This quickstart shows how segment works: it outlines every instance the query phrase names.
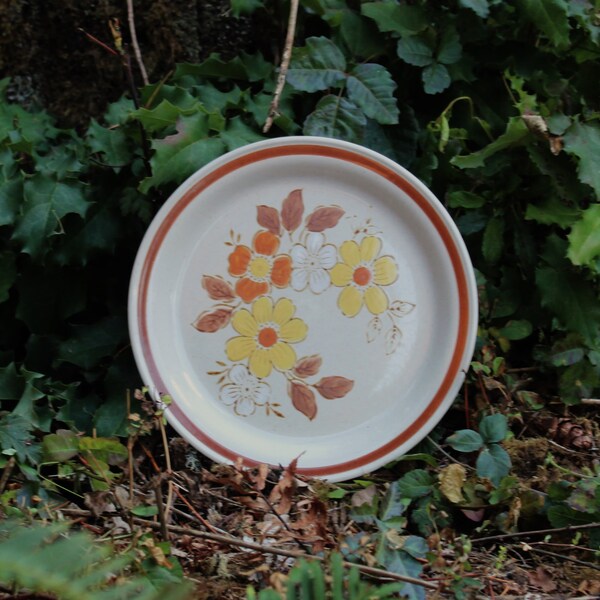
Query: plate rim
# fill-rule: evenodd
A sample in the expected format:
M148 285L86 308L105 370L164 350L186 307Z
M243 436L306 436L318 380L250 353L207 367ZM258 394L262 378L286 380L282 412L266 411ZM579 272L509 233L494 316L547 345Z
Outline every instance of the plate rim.
M290 136L265 140L249 144L227 153L205 165L181 183L158 211L149 226L138 249L130 280L128 304L129 333L136 365L154 401L164 407L167 420L191 445L216 462L233 463L240 459L246 467L258 466L259 462L249 457L242 457L208 435L188 417L165 385L152 355L146 316L147 296L152 270L162 243L179 216L210 185L248 165L280 156L302 155L325 156L353 163L385 178L405 193L425 214L441 238L453 268L458 294L459 322L451 360L436 392L416 419L393 438L375 449L345 462L317 467L297 468L298 473L331 481L342 481L370 472L401 456L406 450L421 441L434 428L450 406L462 384L472 357L477 335L478 317L478 297L474 271L466 245L456 225L438 198L417 178L405 168L379 153L354 143L317 136ZM160 398L164 395L171 395L171 403L166 407Z

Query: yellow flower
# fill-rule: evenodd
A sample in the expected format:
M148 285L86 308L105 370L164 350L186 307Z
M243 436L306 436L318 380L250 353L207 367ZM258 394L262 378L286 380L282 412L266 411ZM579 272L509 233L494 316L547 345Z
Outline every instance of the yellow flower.
M234 362L248 359L248 366L251 373L257 377L264 378L269 376L273 366L280 371L290 370L296 362L296 351L289 345L303 340L306 336L308 328L302 320L297 318L292 318L296 309L292 302L285 298L278 300L274 306L271 297L263 296L252 303L251 311L243 309L236 312L231 320L234 328L240 335L229 340L226 345L226 353L229 359Z
M345 241L338 251L343 262L337 263L330 272L332 283L336 286L344 288L338 298L338 305L345 316L352 317L359 313L364 303L369 311L376 315L384 312L388 308L389 302L387 295L379 286L386 286L392 284L397 278L397 267L392 257L388 256L377 257L381 249L381 240L373 236L368 236L361 241L360 245L353 241Z

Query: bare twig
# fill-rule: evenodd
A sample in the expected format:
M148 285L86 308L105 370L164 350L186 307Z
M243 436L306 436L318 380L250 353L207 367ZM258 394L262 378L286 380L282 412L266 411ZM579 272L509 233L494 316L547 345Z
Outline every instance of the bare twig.
M587 524L568 526L556 528L511 533L497 535L471 539L471 543L481 543L495 541L501 541L507 539L512 539L531 536L548 535L558 533L600 528L600 522L592 522Z
M3 471L2 475L0 479L0 494L3 493L9 480L11 474L13 470L16 463L16 460L14 456L11 456L8 460Z
M581 404L592 405L600 405L600 399L598 398L582 398L581 400Z
M156 502L158 511L159 523L161 535L164 541L169 541L168 532L167 521L163 502L162 497L162 479L161 475L157 475L154 487Z
M168 523L169 520L169 515L173 500L173 483L170 478L172 473L170 453L167 436L162 415L159 418L159 423L165 456L167 475L169 476L168 483L167 504L166 502L165 518Z
M134 495L134 484L133 451L133 446L135 442L134 437L130 432L128 436L127 446L128 456L129 485L129 499L131 504L133 505ZM131 413L131 400L130 391L131 390L127 389L126 396L126 400L127 416L129 420Z
M586 561L584 561L565 555L560 554L553 552L536 548L529 546L527 550L531 551L556 558L562 561L566 560L567 561L600 571L600 567L597 564Z
M149 83L147 72L144 65L142 57L137 38L134 15L133 0L127 0L127 6L128 20L130 35L135 57L137 62L144 85L148 85Z
M174 533L185 534L218 542L233 546L247 548L258 552L272 554L294 558L305 558L325 562L324 557L309 555L304 552L295 550L288 550L266 546L257 543L244 541L228 535L217 534L171 525L167 528ZM344 561L343 564L350 568L355 567L360 571L378 578L383 579L395 580L409 583L434 590L438 589L437 585L430 582L376 568ZM136 517L134 521L139 524L155 529L160 528L159 524Z
M290 62L295 35L297 15L298 14L299 0L291 0L289 17L285 45L281 63L276 87L265 124L262 132L267 133L270 129L273 123L274 119L278 114L278 110L280 98L285 85L286 77Z

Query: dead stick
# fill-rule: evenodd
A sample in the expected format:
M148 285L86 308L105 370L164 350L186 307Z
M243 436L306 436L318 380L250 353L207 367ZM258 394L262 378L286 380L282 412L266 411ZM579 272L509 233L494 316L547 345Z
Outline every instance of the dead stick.
M131 42L133 47L135 56L137 61L144 85L149 85L149 80L143 61L137 38L134 16L133 0L127 0L127 8L129 29L131 38Z
M168 529L164 507L162 499L162 479L160 475L156 477L156 482L154 486L155 497L158 511L159 523L160 530L163 541L168 541L169 538L168 533Z
M246 548L260 552L295 558L304 558L316 560L321 562L325 561L324 557L309 555L301 551L288 550L269 547L257 543L240 540L232 536L216 534L178 526L169 525L168 528L170 532L190 535L222 543L233 546ZM415 578L398 574L380 569L343 561L344 566L351 568L355 567L361 572L381 578L396 580L424 587L428 589L437 590L438 588L435 584ZM159 528L160 525L151 521L135 517L134 521L139 524L155 529Z
M542 535L550 535L555 533L568 532L580 530L600 528L600 522L592 522L587 524L568 526L557 528L519 532L476 538L471 540L472 543L479 543L524 537Z
M562 555L557 553L537 548L529 547L529 550L535 552L545 555L554 557L564 561L564 560L590 568L600 571L600 567L596 564L587 561L583 561L566 555Z
M270 129L273 123L274 118L277 117L280 98L285 85L285 81L291 58L293 45L295 36L296 24L299 4L299 0L291 0L287 32L284 50L281 63L276 87L265 124L262 132L267 133Z
M0 479L0 494L3 493L9 480L11 474L13 470L16 463L16 460L14 456L11 456L8 460L3 471L2 475Z

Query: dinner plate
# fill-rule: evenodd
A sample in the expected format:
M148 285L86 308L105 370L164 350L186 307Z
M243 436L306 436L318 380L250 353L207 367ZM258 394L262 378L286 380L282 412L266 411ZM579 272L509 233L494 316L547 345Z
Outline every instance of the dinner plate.
M163 406L169 423L193 446L215 461L286 466L297 457L298 473L334 481L349 479L371 471L402 455L428 434L450 406L458 392L471 358L477 330L477 293L472 266L460 234L443 206L417 178L384 156L355 144L320 137L287 137L251 144L229 153L203 167L180 186L160 210L144 237L133 269L129 299L130 336L139 370L154 399Z

